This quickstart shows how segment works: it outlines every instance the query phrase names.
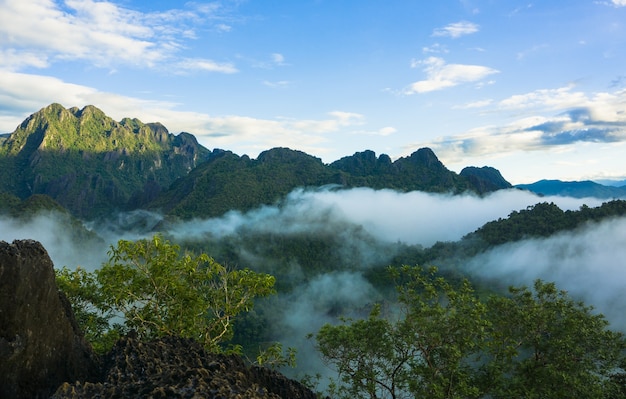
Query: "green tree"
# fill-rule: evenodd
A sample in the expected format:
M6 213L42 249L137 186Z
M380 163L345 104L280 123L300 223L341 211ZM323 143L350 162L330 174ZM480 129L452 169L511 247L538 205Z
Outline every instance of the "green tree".
M367 319L344 319L340 325L325 324L316 335L317 347L324 361L337 370L339 379L333 387L338 397L398 398L402 397L425 398L612 398L623 397L626 360L625 356L626 344L623 334L609 330L606 318L581 302L576 302L552 283L536 280L533 289L512 287L508 296L494 295L485 301L479 300L467 280L455 287L436 274L436 269L425 270L406 266L394 272L398 282L398 309L383 318L377 305Z
M79 266L73 271L66 267L59 270L55 270L57 287L65 294L71 304L74 316L86 339L97 353L102 354L112 347L121 334L122 326L118 324L111 325L113 313L109 307L105 305L104 300L94 273L90 273Z
M557 289L554 283L546 283L537 279L532 290L525 287L510 289L510 296L492 296L488 303L489 315L492 324L488 349L490 358L483 368L488 388L494 398L601 398L604 393L616 391L618 379L612 377L618 372L626 348L623 335L607 329L608 323L603 315L594 313L592 308L570 298L566 292Z
M339 380L336 393L341 397L398 398L406 396L436 398L467 398L479 396L479 389L473 378L472 362L480 351L486 324L484 314L486 310L467 281L463 281L459 287L454 287L441 277L437 276L435 268L425 269L405 266L393 272L398 280L399 305L387 319L381 316L380 307L376 306L367 319L361 320L345 319L343 324L337 325L325 324L316 335L317 347L325 362L337 369Z
M141 340L170 335L192 338L204 344L209 350L218 352L222 350L222 344L233 336L233 321L237 315L252 308L254 299L272 294L275 280L273 276L254 272L248 269L230 270L218 263L206 254L195 256L180 253L180 247L165 240L159 234L150 239L131 241L121 240L109 252L110 260L92 275L78 269L74 272L62 271L58 274L59 286L65 291L87 330L86 336L96 340L107 335L105 326L112 317L120 317L124 325L113 329L123 332L133 329Z

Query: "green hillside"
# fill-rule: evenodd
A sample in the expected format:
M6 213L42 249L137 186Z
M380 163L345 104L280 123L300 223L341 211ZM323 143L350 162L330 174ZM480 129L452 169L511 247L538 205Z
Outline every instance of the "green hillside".
M184 133L174 136L160 123L145 124L138 120L126 118L118 123L93 106L66 109L58 104L53 104L30 116L5 140L0 144L0 166L4 172L0 178L0 190L23 199L35 194L48 195L77 216L87 218L95 217L114 210L137 206L153 197L179 177L185 174L208 157L209 151L198 144L192 135Z

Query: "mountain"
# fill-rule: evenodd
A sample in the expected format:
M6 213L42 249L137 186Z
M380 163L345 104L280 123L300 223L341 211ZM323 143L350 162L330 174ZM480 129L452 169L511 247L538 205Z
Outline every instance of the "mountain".
M478 190L480 192L487 192L499 190L499 189L512 188L512 185L504 179L500 172L496 169L491 167L484 167L480 168L476 167L467 167L460 171L460 176L467 178Z
M319 158L286 148L275 148L262 152L255 160L222 149L207 150L189 133L171 134L161 123L144 123L136 119L124 118L118 123L93 106L66 109L59 104L51 104L30 116L9 135L3 135L0 141L0 191L10 198L23 200L35 194L47 195L78 218L94 219L117 210L129 210L150 207L182 218L218 216L232 209L245 211L262 205L275 203L296 188L332 185L347 188L352 187L454 193L469 191L480 193L511 187L494 168L468 169L460 175L447 169L430 148L422 148L393 162L386 153L379 156L368 150L344 157L330 164L324 164Z
M186 133L171 135L164 126L158 123L145 124L136 119L125 118L118 123L93 106L66 109L59 104L51 104L30 116L0 143L0 166L4 172L0 178L0 190L23 199L35 194L47 194L78 217L92 218L114 210L136 207L154 198L161 191L209 157L210 151L199 145L193 135Z
M323 164L320 159L299 151L283 148L274 148L263 152L255 159L237 155L229 151L214 150L209 160L178 180L166 191L151 203L150 207L181 218L200 217L215 217L233 209L245 211L266 204L274 204L296 188L312 188L324 186L353 187L368 187L376 189L393 189L401 191L420 191L460 193L466 191L482 192L495 190L496 184L486 190L465 177L448 170L429 148L422 148L407 157L393 161L385 154L377 158L373 151L358 152L328 165ZM511 187L504 179L500 188Z
M459 193L467 190L481 193L509 187L509 183L504 180L490 185L481 184L478 180L459 175L447 169L430 148L420 148L409 156L400 158L393 163L387 154L382 154L378 159L373 151L358 152L351 156L345 157L330 164L330 168L345 172L344 184L349 187L360 186L365 186L377 189L389 188L404 191L418 191Z
M297 187L317 187L329 184L342 184L340 173L332 170L323 164L320 159L299 151L282 148L276 148L262 152L255 160L245 155L240 156L228 151L214 149L210 160L198 166L187 175L174 182L171 188L150 204L150 208L157 209L166 213L185 218L218 216L232 209L244 211L266 204L275 203Z
M603 185L590 181L571 181L567 182L558 180L541 180L531 184L520 184L515 187L533 192L540 195L545 195L566 196L578 198L582 198L593 197L603 199L626 198L626 187L616 187Z

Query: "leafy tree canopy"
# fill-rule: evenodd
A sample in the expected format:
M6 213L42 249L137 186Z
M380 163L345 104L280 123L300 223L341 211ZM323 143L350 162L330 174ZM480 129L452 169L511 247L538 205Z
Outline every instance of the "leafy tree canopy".
M557 290L554 284L537 280L532 290L526 287L511 288L509 296L494 296L481 301L466 280L455 287L436 274L436 268L404 267L393 271L398 280L398 306L384 316L380 305L375 306L368 318L359 320L345 319L341 325L324 325L315 337L322 359L338 371L339 379L330 388L337 397L403 398L614 398L623 393L625 339L622 334L607 329L608 324L602 315L593 313L593 309L571 299L566 292Z
M113 343L113 339L120 334L133 330L142 340L171 335L193 338L201 342L210 350L219 352L232 336L234 317L252 308L256 298L273 294L275 279L272 275L257 273L247 269L229 270L205 254L194 256L190 254L181 254L179 247L157 235L148 240L132 241L119 240L117 246L110 248L110 260L92 274L79 268L74 271L64 268L57 273L58 285L68 296L79 321L84 327L87 338L94 343L94 348L104 351ZM110 326L109 321L121 317L122 324Z

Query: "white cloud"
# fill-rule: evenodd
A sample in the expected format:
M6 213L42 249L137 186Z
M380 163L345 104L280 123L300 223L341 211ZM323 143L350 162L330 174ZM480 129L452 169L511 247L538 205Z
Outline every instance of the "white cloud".
M478 32L479 26L473 23L465 21L460 22L452 23L442 28L435 29L432 36L439 37L446 37L457 38L466 35L472 34Z
M286 88L290 86L292 82L286 80L280 81L269 81L265 80L261 83L264 85L271 88Z
M229 63L218 63L214 61L206 59L184 59L176 64L176 73L184 73L188 71L199 71L218 72L223 73L230 74L238 72L237 68L233 64Z
M77 0L67 0L62 3L50 0L38 0L22 1L0 0L0 53L15 54L21 59L19 63L0 62L3 67L17 70L26 67L44 68L52 63L64 60L79 60L88 62L100 67L109 67L121 64L143 67L163 66L165 61L169 60L182 48L183 40L195 37L192 25L216 12L215 7L198 6L185 10L173 10L157 13L143 13L121 7L109 1ZM228 69L217 68L207 70L230 73ZM186 7L194 7L191 3Z
M488 106L492 104L493 103L493 99L488 99L484 100L480 100L468 103L463 105L453 107L456 109L466 109L483 108Z
M436 57L430 57L424 60L412 62L412 67L423 66L427 76L427 80L418 81L410 85L405 94L424 93L439 90L450 87L456 86L463 83L474 82L478 81L490 75L499 73L498 70L484 66L459 64L446 64L442 58Z
M616 7L622 7L626 6L626 0L612 0L612 4Z
M285 58L282 54L278 53L273 53L272 56L272 60L276 65L280 66L285 65Z
M538 90L523 94L515 95L494 104L489 100L466 105L461 108L486 107L493 104L495 111L509 110L515 112L515 119L506 124L490 125L474 128L461 134L439 137L427 143L422 142L410 147L412 149L426 146L432 148L445 162L457 162L468 157L501 156L508 153L544 150L559 151L577 143L609 143L626 142L626 114L622 111L626 105L626 90L620 90L612 93L602 92L589 95L582 92L573 91L572 85L560 88Z
M442 53L444 54L449 52L449 50L444 46L438 43L433 44L433 45L425 47L422 48L422 52L425 54L432 53Z
M178 104L171 102L133 98L100 91L91 87L68 83L53 77L0 71L0 132L12 132L28 115L56 101L67 107L81 107L91 104L96 105L115 120L120 120L125 117L135 117L145 122L161 122L173 133L184 131L193 133L201 143L209 148L225 148L254 157L261 151L278 146L296 148L309 153L322 153L331 151L321 145L327 140L326 135L353 126L358 126L364 124L364 116L356 113L340 111L329 112L326 118L314 119L300 119L288 118L262 119L236 115L214 116L204 113L176 110Z

